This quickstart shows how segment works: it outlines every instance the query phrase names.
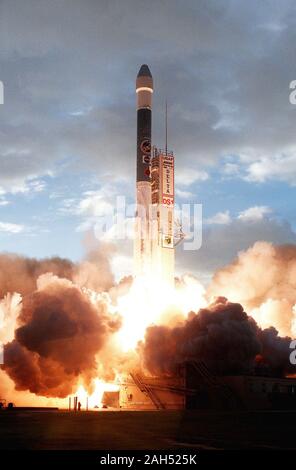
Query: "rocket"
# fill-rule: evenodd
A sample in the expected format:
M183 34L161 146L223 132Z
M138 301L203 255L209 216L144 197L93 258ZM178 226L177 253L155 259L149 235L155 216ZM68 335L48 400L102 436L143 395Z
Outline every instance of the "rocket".
M136 81L137 109L137 160L136 193L136 225L134 247L135 277L142 277L155 282L164 282L172 286L174 282L174 162L174 154L167 150L167 141L165 150L158 149L151 144L153 79L148 66L144 63L139 70Z
M153 78L147 65L143 64L138 73L136 81L137 109L137 161L136 184L136 229L134 249L135 269L136 276L145 276L149 275L151 268L151 241L149 233L151 217L150 213L151 209L151 141L152 109Z
M141 67L138 73L136 83L137 105L137 185L140 184L149 187L151 179L150 175L151 151L151 137L152 115L152 105L153 79L148 66L144 63Z

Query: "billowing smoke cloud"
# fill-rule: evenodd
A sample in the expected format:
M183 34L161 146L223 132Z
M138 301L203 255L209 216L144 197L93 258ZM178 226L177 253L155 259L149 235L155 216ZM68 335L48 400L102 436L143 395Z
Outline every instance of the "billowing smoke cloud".
M152 326L147 329L144 343L140 347L144 367L152 374L171 374L175 372L179 364L188 360L203 361L210 367L213 372L220 374L247 373L254 369L259 354L265 364L281 373L289 369L289 350L290 338L279 338L275 329L261 330L253 319L249 317L240 304L229 302L225 297L219 297L207 308L200 309L198 314L191 312L183 323L173 328L165 326Z
M277 330L273 327L270 327L265 329L259 329L257 334L261 345L260 358L263 363L270 367L274 374L278 375L282 375L286 372L295 374L295 367L289 362L291 338L287 337L280 337Z
M108 291L114 284L114 279L110 264L110 260L115 250L113 245L106 243L95 248L93 247L88 253L85 259L75 267L73 275L73 280L77 285L91 289L97 292Z
M241 303L248 312L263 328L273 326L278 330L281 335L289 335L296 336L296 245L275 246L266 242L258 242L244 252L239 253L238 258L231 264L216 273L208 290L209 298L222 295L234 301Z
M120 326L119 315L110 312L110 296L99 294L111 288L113 299L115 304L117 289L110 266L109 260L113 248L108 245L95 246L92 243L92 248L82 262L76 263L56 257L40 260L9 254L0 254L0 308L1 322L0 341L5 344L4 353L4 367L1 374L6 373L14 382L16 390L28 390L41 396L64 397L75 390L78 380L91 389L92 378L98 376L98 355L105 349L110 337ZM105 367L103 372L110 375L112 371Z
M4 349L5 370L14 381L17 390L29 390L37 394L47 396L65 397L72 392L78 378L84 378L86 382L95 377L97 373L96 355L103 347L108 337L119 328L120 322L117 316L109 315L106 303L102 299L93 304L88 296L70 281L50 274L46 274L38 278L36 291L24 297L22 309L18 319L20 325L15 332L15 339L7 344Z
M48 272L50 272L59 277L68 279L72 279L74 274L75 266L71 261L56 257L40 260L25 257L12 254L0 254L0 296L1 300L7 293L14 293L16 292L24 296L36 290L37 286L36 282L39 276Z
M35 291L37 287L37 279L41 275L49 272L61 278L71 280L81 287L93 289L99 292L110 289L114 284L114 280L109 261L113 251L112 247L107 244L102 244L89 252L84 260L76 264L68 260L57 257L42 259L29 258L13 254L0 254L0 300L8 293L18 293L24 296Z
M80 264L57 258L38 260L7 254L0 256L0 313L4 319L4 333L0 335L0 340L5 343L5 365L1 375L1 392L3 388L2 377L10 381L4 390L11 390L12 379L17 391L29 391L43 397L64 397L75 392L81 383L91 392L92 378L113 380L116 372L126 372L139 366L139 355L145 370L153 374L172 374L181 362L188 360L205 361L213 371L219 374L248 373L261 367L278 374L290 372L289 355L290 338L278 336L292 335L296 307L295 284L296 262L296 247L276 247L261 241L245 252L240 253L236 262L217 273L207 292L207 297L217 296L216 300L207 307L190 313L185 320L182 314L170 307L155 326L148 327L144 341L140 344L137 355L136 351L125 353L118 342L116 333L120 327L121 318L116 312L117 300L128 293L132 284L132 277L126 278L115 285L108 258L113 254L112 247L108 246L93 250ZM197 288L196 282L188 283L186 291L179 281L176 291L186 292L186 312L206 305L203 287ZM129 303L122 304L128 309ZM226 300L225 294L231 301Z

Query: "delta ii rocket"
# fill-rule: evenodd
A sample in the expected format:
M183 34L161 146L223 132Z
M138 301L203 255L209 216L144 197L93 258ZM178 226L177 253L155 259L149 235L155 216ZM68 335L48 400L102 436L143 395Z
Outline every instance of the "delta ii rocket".
M174 261L175 257L174 234L174 154L167 150L167 141L165 150L152 146L151 134L152 120L152 107L153 79L148 66L144 64L140 69L136 81L137 109L137 156L136 189L136 217L134 247L135 276L165 283L174 286Z

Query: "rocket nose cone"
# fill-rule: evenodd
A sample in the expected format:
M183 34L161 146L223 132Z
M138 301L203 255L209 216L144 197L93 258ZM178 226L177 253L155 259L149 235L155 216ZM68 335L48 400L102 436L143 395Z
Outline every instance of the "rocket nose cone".
M151 77L152 79L152 76L149 68L147 64L143 64L140 68L139 72L138 73L137 77Z

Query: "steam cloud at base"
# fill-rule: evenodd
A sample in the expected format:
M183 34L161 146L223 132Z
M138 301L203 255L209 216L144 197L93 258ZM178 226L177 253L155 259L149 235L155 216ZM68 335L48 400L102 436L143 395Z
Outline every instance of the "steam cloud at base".
M240 304L229 302L225 297L219 297L207 308L200 309L198 313L191 312L186 320L178 326L171 328L163 325L149 327L146 331L145 341L140 347L145 368L151 373L157 375L175 373L180 364L190 360L205 361L213 372L220 374L250 373L256 365L256 358L259 353L263 362L278 373L288 372L291 367L289 361L289 352L290 338L280 338L274 328L261 330L253 319L246 314Z
M4 351L5 359L5 370L15 382L17 388L22 390L27 389L34 393L49 396L64 397L71 393L79 375L87 381L96 377L97 373L95 356L102 348L108 336L119 328L120 324L119 319L113 318L108 314L107 307L103 302L99 302L95 305L70 281L46 274L41 276L37 282L38 290L24 298L22 311L18 319L21 325L15 330L15 340L5 345Z
M281 335L287 335L296 336L296 246L290 245L275 246L270 243L261 241L256 243L246 251L239 253L237 258L229 265L216 272L208 291L209 297L224 296L232 301L241 303L248 313L263 327L274 326Z
M0 333L0 339L5 345L5 364L0 371L1 382L0 394L12 393L11 378L22 402L29 396L41 401L45 397L66 397L77 390L77 386L82 383L87 390L91 391L93 379L114 380L115 373L127 372L141 365L151 374L172 374L181 360L204 360L218 373L243 373L252 371L256 365L267 366L276 373L295 372L289 363L290 336L295 337L296 267L296 247L277 247L265 242L258 242L248 250L239 254L238 258L229 266L217 272L207 292L193 276L179 280L176 285L176 289L184 290L186 283L191 287L186 291L185 312L180 312L179 307L169 304L157 322L154 316L147 326L145 336L136 348L131 351L124 351L118 342L117 334L121 331L126 309L132 305L131 299L127 302L119 301L133 289L132 277L125 278L116 285L111 271L109 259L113 252L111 248L95 250L82 262L78 264L57 258L39 261L13 255L0 255L0 310L4 315L4 328ZM141 304L133 314L141 319Z

